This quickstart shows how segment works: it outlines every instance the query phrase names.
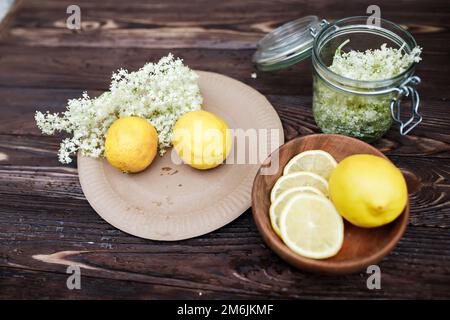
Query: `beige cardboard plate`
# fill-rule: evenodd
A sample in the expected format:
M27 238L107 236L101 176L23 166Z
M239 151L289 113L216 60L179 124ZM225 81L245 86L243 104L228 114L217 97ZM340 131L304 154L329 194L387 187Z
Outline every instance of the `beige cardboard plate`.
M248 164L224 164L208 171L200 171L183 164L174 164L170 150L162 157L157 156L153 163L143 172L136 174L124 174L109 165L105 159L95 159L78 155L78 169L80 182L86 198L97 213L110 224L123 231L136 236L149 239L170 241L190 238L206 234L223 226L237 218L251 206L251 192L253 180L259 167L258 163ZM198 71L200 89L204 99L202 108L221 116L232 129L279 129L279 137L271 148L276 148L284 142L282 126L278 115L265 97L250 87L234 79L215 73ZM260 157L262 163L268 153Z

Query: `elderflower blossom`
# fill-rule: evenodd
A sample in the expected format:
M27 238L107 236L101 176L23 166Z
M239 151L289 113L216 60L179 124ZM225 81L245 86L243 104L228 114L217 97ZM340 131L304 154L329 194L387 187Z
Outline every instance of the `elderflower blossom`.
M138 71L132 72L122 69L113 74L110 90L95 98L90 98L86 91L81 98L68 100L67 111L52 114L48 112L44 113L37 111L35 117L37 125L44 134L52 135L58 132L66 132L73 135L61 142L58 156L60 163L71 163L70 156L79 151L84 155L97 158L103 156L105 136L108 129L113 122L119 118L129 116L137 116L145 118L155 127L159 137L159 152L162 156L171 145L172 127L180 116L187 112L201 109L202 99L197 82L198 75L193 71L183 64L182 60L170 54L160 59L158 63L148 63Z
M337 133L355 137L370 142L374 141L383 135L390 127L393 121L390 108L390 104L393 97L393 93L377 95L361 95L345 92L334 88L323 81L319 76L315 75L314 80L313 113L316 122L324 133ZM420 61L421 47L413 48L410 53L403 53L403 47L398 49L388 48L385 43L378 49L361 52L353 50L342 54L341 49L350 41L346 40L336 51L330 69L340 75L354 80L367 81L383 80L395 77L408 69L412 64Z
M329 68L334 72L342 76L355 80L369 81L389 79L404 72L412 63L421 61L420 55L422 51L421 47L416 47L409 53L403 53L403 47L398 49L389 47L383 43L380 48L373 50L369 49L363 52L352 50L341 54L341 50L350 40L346 40L337 50L333 58L333 62Z

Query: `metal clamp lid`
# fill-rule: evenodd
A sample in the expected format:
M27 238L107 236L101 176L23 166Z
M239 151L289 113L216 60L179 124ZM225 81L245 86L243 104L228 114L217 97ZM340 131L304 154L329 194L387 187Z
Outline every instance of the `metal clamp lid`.
M310 57L313 45L314 37L311 30L318 30L325 25L321 22L317 16L307 16L296 20L291 21L275 29L262 38L258 43L256 52L253 56L253 61L257 66L259 70L266 71L278 70L292 65L300 61Z
M397 88L396 87L398 93L397 97L393 98L390 105L391 113L392 117L400 126L399 130L401 135L406 135L415 127L422 121L422 115L418 112L420 103L420 98L418 92L414 87L421 83L420 77L414 76L409 78ZM410 97L411 101L411 106L410 117L407 121L403 121L401 115L401 102L404 97Z

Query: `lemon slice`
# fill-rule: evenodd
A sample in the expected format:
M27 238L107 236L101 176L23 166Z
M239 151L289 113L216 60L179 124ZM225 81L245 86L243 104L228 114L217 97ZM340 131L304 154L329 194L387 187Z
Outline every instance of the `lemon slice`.
M292 158L285 167L283 173L284 175L289 174L295 172L303 171L312 172L317 174L328 180L333 170L336 168L337 164L336 160L328 153L324 151L320 150L310 150L301 153Z
M281 176L277 181L272 189L270 197L272 204L278 196L285 191L292 188L297 187L306 186L310 186L315 188L322 192L322 194L328 197L328 183L325 179L318 175L310 172L297 172Z
M343 219L336 210L331 201L321 196L306 194L299 194L292 197L283 209L279 220L281 237L285 243L291 250L300 255L308 258L317 259L323 259L331 257L337 254L342 246L344 237L344 226Z
M274 230L281 238L281 234L279 228L279 218L283 209L288 202L294 195L301 194L313 194L318 195L324 197L321 191L313 187L307 186L301 187L296 187L289 189L285 191L277 197L275 201L271 204L269 212L271 223Z

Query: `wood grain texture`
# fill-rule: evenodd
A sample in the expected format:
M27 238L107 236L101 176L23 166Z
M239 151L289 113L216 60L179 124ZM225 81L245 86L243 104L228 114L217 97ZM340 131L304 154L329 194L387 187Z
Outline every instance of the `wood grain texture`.
M0 35L4 35L11 23L13 21L18 9L22 3L20 2L23 0L4 0L0 5Z
M108 0L100 1L78 0L82 13L83 29L76 33L64 28L68 0L25 0L17 9L2 32L0 45L0 298L191 298L195 299L286 298L450 298L450 125L449 98L450 11L448 1L383 1L379 3L384 17L408 27L425 51L416 73L424 80L419 88L424 122L407 137L400 136L394 127L374 145L410 176L411 207L409 227L398 245L380 264L382 272L382 290L368 290L366 286L367 273L325 277L299 271L286 264L264 245L249 211L230 224L208 235L176 243L163 243L135 238L117 230L99 218L86 201L79 184L75 162L65 167L57 162L56 153L62 136L50 137L41 135L33 120L35 110L63 111L67 99L77 97L85 90L94 96L107 89L112 71L120 67L135 69L172 51L193 68L226 74L248 84L265 95L276 109L283 123L286 139L319 132L311 113L311 65L306 62L280 72L268 74L258 73L257 80L249 77L255 70L251 62L256 39L279 24L307 14L314 14L331 19L364 14L369 1L358 0L351 3L328 1L255 1L181 1ZM67 262L82 265L82 290L66 290Z

